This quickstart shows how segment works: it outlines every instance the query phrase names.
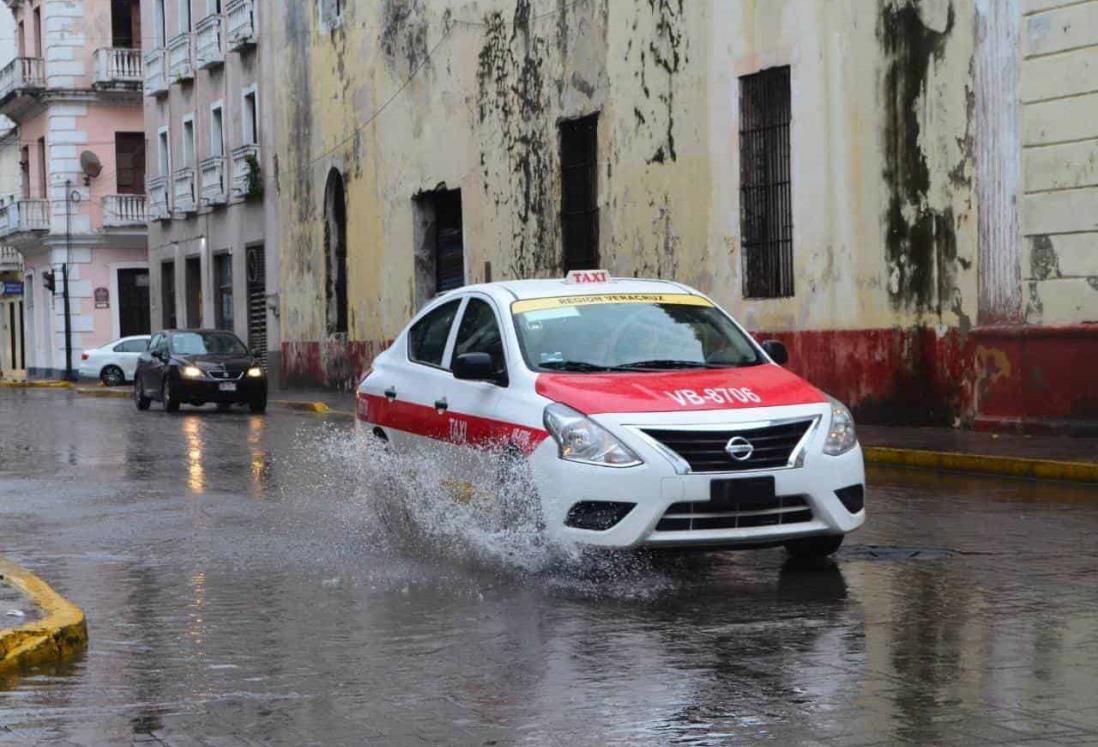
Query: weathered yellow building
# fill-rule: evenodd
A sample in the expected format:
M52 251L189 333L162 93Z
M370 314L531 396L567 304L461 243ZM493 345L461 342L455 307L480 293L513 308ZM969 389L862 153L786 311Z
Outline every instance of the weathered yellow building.
M673 277L710 293L753 330L781 336L791 345L793 367L855 406L864 417L997 423L1098 421L1098 395L1077 380L1065 382L1083 393L1044 404L1032 404L1032 362L1068 343L1076 356L1096 356L1098 308L1094 246L1098 197L1091 185L1067 200L1044 192L1097 184L1096 171L1064 164L1079 155L1027 147L1083 138L1093 154L1098 115L1070 126L1046 102L1085 86L1098 39L1094 2L989 0L321 0L272 4L268 24L276 58L268 110L276 137L271 199L278 201L284 370L288 380L350 386L376 350L394 336L425 299L454 283L561 274L567 266L599 265L618 275ZM1065 50L1088 46L1075 75L1051 83L1046 69ZM1096 112L1091 93L1085 106L1074 100L1056 106ZM1077 30L1064 34L1057 13L1071 16ZM1065 337L1049 332L1046 323L1071 326ZM1050 256L1072 257L1052 270Z

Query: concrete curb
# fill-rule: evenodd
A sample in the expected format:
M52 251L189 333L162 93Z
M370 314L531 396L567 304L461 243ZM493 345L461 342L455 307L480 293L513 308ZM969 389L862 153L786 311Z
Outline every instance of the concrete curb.
M1072 462L1042 459L997 456L873 446L862 448L867 463L966 472L1023 478L1091 483L1098 483L1098 463Z
M325 403L317 401L279 400L272 400L270 404L277 407L298 411L310 412L333 417L350 418L354 418L354 413L340 410L334 410Z
M39 381L0 381L0 388L32 388L55 389L68 389L73 387L72 382L55 380L43 380Z
M78 387L74 390L79 394L87 396L122 398L128 399L132 397L132 388L86 387Z
M54 591L51 587L31 572L0 558L0 576L23 591L44 614L43 619L10 629L0 629L0 673L35 664L59 661L83 650L87 643L87 631L84 613L77 607Z

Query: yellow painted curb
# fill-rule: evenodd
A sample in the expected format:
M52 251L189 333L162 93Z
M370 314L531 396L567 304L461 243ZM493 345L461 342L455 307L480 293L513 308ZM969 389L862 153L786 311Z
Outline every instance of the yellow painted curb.
M30 388L65 389L72 388L73 384L67 381L49 380L33 381L0 381L0 387L7 388Z
M327 414L332 411L325 403L314 401L286 400L274 400L271 404L287 409L310 412L321 414Z
M1098 482L1098 463L1073 462L1039 459L996 456L885 447L863 447L866 462L879 464L918 467L1037 479L1058 480L1077 482Z
M132 391L129 387L124 389L103 387L79 387L74 390L79 394L96 397L107 397L124 398L129 399L132 395Z
M88 642L85 615L80 609L58 594L47 584L29 571L0 558L0 576L23 591L44 615L42 619L11 629L0 629L0 673L34 664L59 661L83 650Z

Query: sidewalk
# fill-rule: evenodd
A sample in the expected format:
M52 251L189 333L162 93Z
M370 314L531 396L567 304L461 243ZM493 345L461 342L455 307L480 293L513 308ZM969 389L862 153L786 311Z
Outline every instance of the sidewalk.
M1010 476L1098 483L1098 437L1033 436L965 431L942 428L859 425L858 432L867 462L872 463L972 472Z

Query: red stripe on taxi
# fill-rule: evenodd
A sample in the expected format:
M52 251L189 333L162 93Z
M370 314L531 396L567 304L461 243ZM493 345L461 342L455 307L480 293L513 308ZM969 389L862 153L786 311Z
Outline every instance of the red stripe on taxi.
M358 394L356 400L356 415L359 420L433 439L484 448L516 447L528 455L549 435L546 431L513 423L448 411L441 413L433 407L398 400L390 401L384 396Z
M547 373L538 375L535 387L538 394L587 414L696 411L810 404L822 403L827 400L820 391L796 375L777 365L765 364L745 368L599 374Z

